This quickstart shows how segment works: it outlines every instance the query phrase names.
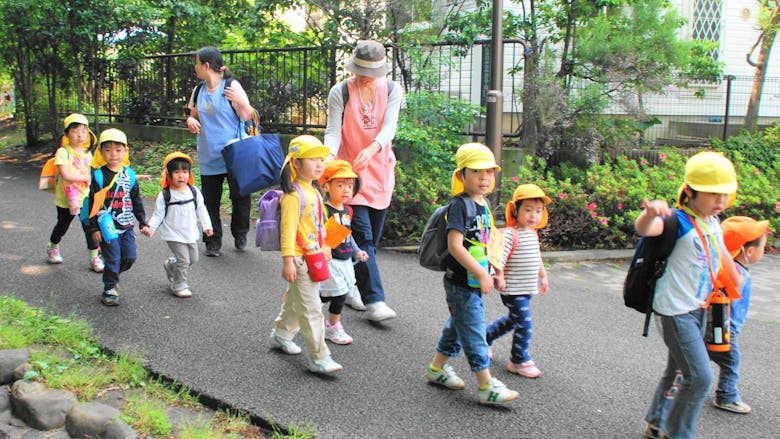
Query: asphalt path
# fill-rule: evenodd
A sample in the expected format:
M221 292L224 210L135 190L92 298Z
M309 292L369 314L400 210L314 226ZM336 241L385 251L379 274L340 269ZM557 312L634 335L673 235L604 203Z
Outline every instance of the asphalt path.
M169 251L161 240L137 234L139 261L120 278L121 307L109 308L100 305L101 277L89 270L83 234L75 221L60 245L65 262L57 267L45 263L45 247L56 217L51 194L35 190L38 170L0 163L0 293L24 299L28 304L83 318L92 323L99 342L113 350L142 355L151 370L192 387L194 391L278 425L313 423L322 438L638 438L642 436L643 417L665 363L666 352L655 324L648 339L641 337L643 316L623 306L620 292L626 261L592 260L595 252L577 252L579 261L560 262L555 254L549 254L550 293L533 299L534 331L532 354L545 375L534 381L511 375L505 370L510 348L509 337L495 344L494 374L522 396L508 408L479 406L475 379L462 356L451 362L468 387L458 392L427 384L424 374L447 314L440 273L422 269L411 255L380 250L378 257L389 303L400 316L384 324L371 324L361 313L346 309L342 321L355 340L352 346L332 346L333 357L345 370L329 379L307 372L304 355L288 356L269 348L268 337L285 289L278 252L262 252L252 247L245 253L233 252L231 239L226 241L222 258L203 258L191 271L192 299L179 299L168 293L162 264ZM698 422L697 437L777 438L779 412L778 345L780 310L780 256L770 255L752 268L755 288L751 313L740 339L742 350L742 395L755 411L748 416L726 413L711 406L712 392ZM487 319L492 320L505 312L497 294L485 297ZM153 210L153 199L144 203Z

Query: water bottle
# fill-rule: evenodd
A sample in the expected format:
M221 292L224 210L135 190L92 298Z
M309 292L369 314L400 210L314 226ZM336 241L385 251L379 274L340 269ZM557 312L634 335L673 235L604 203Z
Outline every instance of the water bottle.
M713 292L709 300L709 307L707 311L707 322L704 339L708 350L712 352L726 352L730 351L730 306L728 297L721 291Z
M482 245L472 245L468 250L470 255L482 266L484 270L488 271L488 261L486 251L486 247ZM469 287L476 288L480 287L478 278L470 271L468 271L467 276L467 283Z

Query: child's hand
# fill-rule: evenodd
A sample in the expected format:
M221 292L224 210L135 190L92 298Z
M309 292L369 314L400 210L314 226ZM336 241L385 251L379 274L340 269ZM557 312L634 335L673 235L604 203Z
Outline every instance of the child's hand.
M477 275L479 280L480 290L484 295L490 293L493 288L493 278L485 269L480 269L480 271Z
M357 251L356 257L357 255L358 260L362 262L366 262L369 258L369 256L367 252L362 250L358 252Z
M93 233L92 231L92 236L94 240L94 241L99 243L102 242L102 236L100 232L101 231L94 231Z
M290 256L283 257L284 262L282 276L287 282L292 283L296 281L297 275L297 270L294 263L294 258Z
M211 229L208 229L204 230L204 232L207 237L209 237L213 236L213 230Z
M539 278L539 291L541 295L545 295L547 292L549 288L549 284L547 276L544 276Z
M137 174L136 177L137 180L142 180L146 181L150 183L152 182L151 176L147 174Z
M645 200L642 203L641 207L647 211L647 215L652 218L659 216L665 217L671 215L671 210L668 205L667 201L663 200L655 200L651 201Z
M497 275L493 277L494 281L495 288L499 291L504 291L506 288L506 281L503 275Z
M332 259L332 250L330 246L324 245L322 249L322 251L325 257L326 262L330 262Z
M141 233L147 236L147 237L151 237L153 232L153 231L150 226L146 225L140 228Z

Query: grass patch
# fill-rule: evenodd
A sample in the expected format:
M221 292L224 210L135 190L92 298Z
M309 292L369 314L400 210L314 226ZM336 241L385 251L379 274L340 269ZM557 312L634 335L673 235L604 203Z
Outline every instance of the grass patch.
M92 328L87 322L74 317L62 318L38 308L28 307L22 300L0 295L0 349L12 349L27 348L30 352L31 369L26 372L25 379L44 382L49 388L70 390L81 401L89 401L110 390L124 390L125 405L122 419L143 437L190 439L250 438L260 439L264 437L259 428L251 424L246 412L218 411L210 421L199 421L191 425L180 425L178 433L166 414L166 408L173 406L187 407L196 410L202 408L188 386L151 377L141 360L129 355L113 355L100 348L93 336ZM273 438L309 439L317 436L311 424L300 427L290 424L288 436L276 431Z

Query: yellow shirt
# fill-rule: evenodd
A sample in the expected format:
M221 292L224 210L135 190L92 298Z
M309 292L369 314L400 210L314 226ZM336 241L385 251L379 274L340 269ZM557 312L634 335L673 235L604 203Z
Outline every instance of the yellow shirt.
M283 195L280 202L281 210L280 240L282 257L289 256L303 256L303 249L296 243L296 237L299 232L304 246L312 242L318 242L318 226L323 227L324 209L319 192L309 184L300 180L296 181L304 195L304 206L303 215L300 214L301 204L298 190ZM322 232L324 237L324 229Z
M55 166L65 166L78 173L83 176L90 176L91 169L90 164L92 160L92 153L86 150L81 154L76 153L71 147L59 147L55 154ZM71 183L63 178L58 171L57 175L55 189L55 204L59 207L64 208L68 208L68 202L64 190L64 186ZM80 197L82 201L89 194L89 183L80 182L75 184L78 186Z

